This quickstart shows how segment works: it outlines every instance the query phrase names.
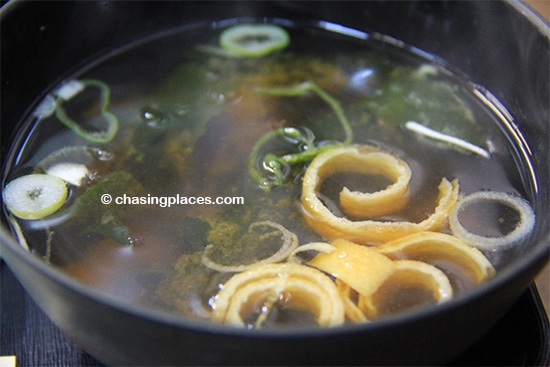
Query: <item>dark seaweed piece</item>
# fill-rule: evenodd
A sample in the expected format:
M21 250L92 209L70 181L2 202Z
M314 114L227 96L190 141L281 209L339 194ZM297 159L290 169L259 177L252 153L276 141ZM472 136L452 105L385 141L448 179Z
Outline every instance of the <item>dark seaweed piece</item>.
M143 189L140 183L130 174L124 171L117 171L108 175L102 180L88 189L76 202L76 207L73 219L76 223L83 225L84 232L98 233L110 238L123 245L129 246L134 244L135 240L126 226L122 218L128 215L130 206L118 205L115 202L115 198L125 196L137 196L143 193ZM108 198L113 199L108 203L104 202Z
M205 220L198 217L194 217L188 216L183 219L178 229L181 232L183 240L186 245L186 248L193 252L203 250L207 242L208 233L211 229L211 225Z
M391 75L389 79L382 89L382 92L367 99L364 105L366 109L375 113L378 117L379 122L386 124L403 125L409 121L413 121L442 133L468 141L475 144L482 144L479 138L483 136L480 126L476 122L473 112L466 100L466 93L458 86L443 80L436 79L436 76L420 75L420 69L415 72L404 68L398 68Z
M206 305L207 300L217 292L217 287L209 287L210 283L217 273L203 265L201 260L203 251L198 251L193 253L183 255L179 257L175 265L172 275L165 278L160 283L155 292L158 297L169 307L186 316L196 319L201 319L208 320L210 317L210 308ZM213 292L211 295L206 292L206 288Z

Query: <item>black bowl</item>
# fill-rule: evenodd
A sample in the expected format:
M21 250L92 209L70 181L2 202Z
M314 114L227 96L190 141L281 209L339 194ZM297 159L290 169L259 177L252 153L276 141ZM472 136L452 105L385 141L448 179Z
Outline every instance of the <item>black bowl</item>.
M2 157L3 169L14 136L33 104L50 88L71 72L109 51L154 33L188 24L238 17L268 17L312 21L323 20L368 32L385 34L439 57L493 93L506 107L526 141L527 153L533 164L537 189L531 193L537 218L531 244L514 263L502 270L494 279L468 294L438 307L405 314L371 324L321 330L250 332L192 322L175 316L129 304L83 284L32 256L20 247L9 233L4 221L0 229L2 257L31 296L53 321L74 341L100 361L111 365L284 364L299 365L304 364L417 365L440 364L450 361L479 339L516 301L548 260L550 245L548 212L550 208L549 162L550 110L549 42L550 27L524 4L513 2L446 1L290 2L283 1L263 2L127 2L123 1L45 2L13 0L1 9L2 83L1 89Z

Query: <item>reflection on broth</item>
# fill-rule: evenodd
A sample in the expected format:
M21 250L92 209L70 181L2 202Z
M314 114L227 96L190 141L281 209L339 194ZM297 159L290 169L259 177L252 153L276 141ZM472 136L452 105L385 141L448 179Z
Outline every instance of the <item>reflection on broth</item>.
M495 116L477 98L465 80L401 47L373 39L362 40L321 29L262 23L198 30L161 36L96 62L51 90L28 121L29 133L14 150L3 195L6 213L20 242L34 254L85 283L131 302L193 319L249 328L326 327L370 321L423 307L434 307L475 288L504 268L525 245L534 224L534 214L524 192L529 190L518 169L509 169L515 158ZM141 56L149 53L166 55L161 65ZM133 69L151 72L135 75Z

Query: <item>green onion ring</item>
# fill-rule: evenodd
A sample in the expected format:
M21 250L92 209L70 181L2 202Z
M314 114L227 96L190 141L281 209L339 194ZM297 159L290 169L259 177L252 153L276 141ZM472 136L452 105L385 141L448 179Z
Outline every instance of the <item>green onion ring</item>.
M282 28L278 26L269 24L239 24L226 29L221 33L219 41L222 48L239 56L250 57L257 57L264 56L274 51L285 48L289 43L290 39L288 33Z
M272 183L269 178L264 178L262 174L256 167L256 159L259 154L260 149L266 142L275 137L281 136L285 136L289 130L289 126L270 131L265 134L255 143L249 156L248 167L249 174L260 187L266 191L270 190L272 186L279 186L283 184L284 178L280 173L284 165L293 165L307 162L311 160L321 153L340 146L350 144L353 140L353 131L349 122L339 101L312 82L307 81L295 86L278 88L256 88L256 92L268 95L290 97L301 96L312 91L328 104L336 115L345 135L345 140L341 143L336 143L324 145L314 145L313 140L309 142L310 147L308 149L298 153L286 154L280 157L273 154L267 154L262 163L266 163L266 157L273 168L274 177ZM292 131L298 131L294 127Z
M530 204L525 200L519 197L503 192L499 192L479 191L465 197L459 201L455 210L450 214L449 221L450 228L455 235L468 244L481 250L492 251L499 249L505 249L510 247L525 239L531 232L535 223L535 214ZM477 235L467 230L462 224L458 218L459 211L464 210L468 205L482 201L494 201L505 205L513 209L519 213L520 218L514 230L503 236L499 237L492 237Z
M22 219L34 220L43 218L59 210L64 204L68 194L67 186L64 181L54 176L43 174L31 174L19 177L9 182L5 187L3 191L3 200L8 210L14 215Z
M75 90L74 95L70 95L68 99L63 98L63 96L59 96L59 98L56 102L56 106L55 113L57 118L64 124L80 136L89 141L99 143L105 143L112 140L118 130L119 123L117 117L107 110L110 98L110 89L108 85L101 81L92 79L75 81L76 83L80 83L83 88L79 90ZM102 115L106 120L109 126L104 131L96 132L91 132L84 129L75 121L68 116L62 105L64 101L69 100L75 95L79 93L86 87L96 87L100 89L101 95L100 109Z

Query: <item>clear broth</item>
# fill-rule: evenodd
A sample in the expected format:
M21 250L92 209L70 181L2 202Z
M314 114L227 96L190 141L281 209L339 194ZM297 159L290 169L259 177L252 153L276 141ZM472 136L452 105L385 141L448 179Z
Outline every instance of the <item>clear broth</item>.
M300 244L324 240L304 223L299 209L300 181L304 167L292 172L292 180L266 194L251 179L247 169L247 160L254 143L266 132L282 126L307 126L319 141L341 139L341 131L332 112L325 103L314 97L272 97L253 92L256 86L291 86L310 79L339 101L352 124L355 144L372 144L397 154L409 164L413 173L410 189L411 201L402 211L381 219L419 221L426 217L434 207L438 184L442 177L459 179L461 195L488 189L526 196L525 187L510 140L503 132L502 123L473 92L470 84L443 67L405 47L374 39L348 36L319 28L295 26L288 28L292 41L287 49L259 59L228 59L196 47L216 44L219 31L216 27L163 35L112 54L72 75L70 79L100 79L111 88L109 111L118 117L120 128L114 139L106 144L89 143L61 124L55 116L30 118L20 143L13 151L13 164L6 177L13 178L31 171L46 157L64 147L85 146L93 152L85 156L87 166L93 174L82 187L70 186L70 198L59 213L39 221L18 220L32 253L86 283L131 302L202 320L209 320L209 301L229 275L205 269L196 255L212 240L236 242L234 254L214 253L213 257L228 263L249 263L273 253L280 245L276 240L258 247L250 241L240 242L250 224L259 220L272 220L298 235ZM127 231L129 244L122 244L89 224L95 220L90 215L103 215L106 207L99 202L85 214L71 210L75 201L109 174L121 171L129 173L131 181L122 180L113 189L116 193L149 197L243 197L244 205L126 205L110 206ZM434 104L426 118L428 125L477 144L491 147L491 159L458 151L418 136L402 128L407 119L406 109L414 103L420 104L415 120ZM352 174L330 177L321 190L337 208L336 193L343 184L359 190L375 191L387 183L375 177L369 181ZM487 254L497 269L507 266L518 248L497 254ZM412 86L411 76L422 65L430 65L437 73ZM84 108L82 116L90 121L97 117L98 107ZM423 96L432 96L443 95L441 101L422 100ZM296 320L292 313L282 312L282 319ZM204 274L192 282L194 270ZM275 142L271 148L278 149L282 142ZM461 284L462 292L472 287ZM383 108L392 104L393 112Z

